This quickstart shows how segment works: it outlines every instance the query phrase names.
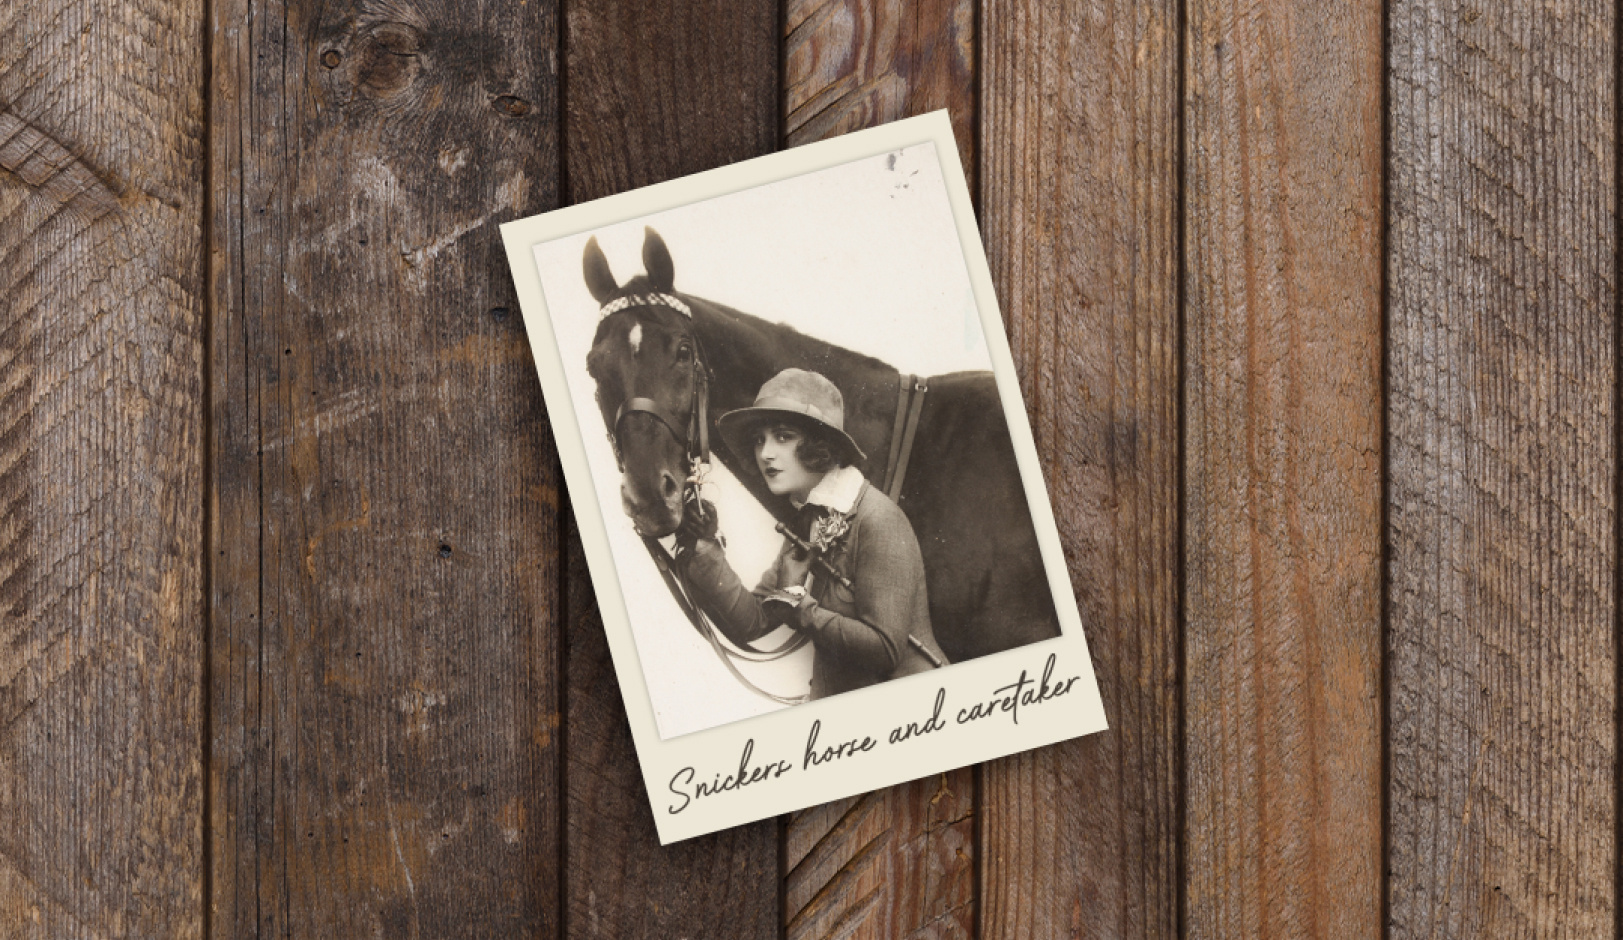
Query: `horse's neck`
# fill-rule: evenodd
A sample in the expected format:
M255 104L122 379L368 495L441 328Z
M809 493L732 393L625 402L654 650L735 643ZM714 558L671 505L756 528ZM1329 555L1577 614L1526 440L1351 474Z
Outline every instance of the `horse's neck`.
M713 373L710 390L711 420L726 411L751 405L761 385L782 370L793 367L821 373L838 387L845 399L847 431L869 455L869 471L881 470L889 444L898 397L898 371L883 362L805 334L783 324L775 324L713 304L694 302L694 327Z

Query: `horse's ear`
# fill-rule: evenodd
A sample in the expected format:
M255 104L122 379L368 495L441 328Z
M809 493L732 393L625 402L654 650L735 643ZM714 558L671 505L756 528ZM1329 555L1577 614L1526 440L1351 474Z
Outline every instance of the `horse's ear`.
M658 233L650 227L646 227L643 254L644 267L652 287L659 291L668 292L672 290L674 285L674 266L666 244Z
M583 262L584 278L589 291L600 304L606 302L619 286L611 270L605 255L594 236L588 242L584 251Z

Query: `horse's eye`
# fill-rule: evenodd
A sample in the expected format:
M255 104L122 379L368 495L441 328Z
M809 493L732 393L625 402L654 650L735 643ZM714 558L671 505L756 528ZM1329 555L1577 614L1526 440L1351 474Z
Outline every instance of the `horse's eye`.
M691 361L693 357L692 347L685 343L678 348L676 356L678 362L682 363L686 363Z

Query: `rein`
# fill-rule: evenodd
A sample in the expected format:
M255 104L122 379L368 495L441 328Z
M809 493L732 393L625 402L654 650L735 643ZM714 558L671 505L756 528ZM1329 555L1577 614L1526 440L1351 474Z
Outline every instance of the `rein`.
M734 663L734 659L757 663L774 661L799 650L810 641L806 635L798 632L781 647L771 650L758 650L746 644L744 649L735 649L724 643L718 630L710 619L690 597L684 580L676 570L669 554L656 539L644 538L644 543L678 605L699 634L708 641L718 658L738 682L757 694L775 702L786 705L797 705L809 701L809 694L797 696L782 696L763 689L743 674Z

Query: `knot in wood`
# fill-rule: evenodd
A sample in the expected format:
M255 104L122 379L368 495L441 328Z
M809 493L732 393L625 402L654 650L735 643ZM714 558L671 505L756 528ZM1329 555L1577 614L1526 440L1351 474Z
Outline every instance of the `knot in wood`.
M355 87L363 94L376 98L387 98L395 96L406 90L416 79L423 67L424 36L418 28L406 23L387 21L363 28L355 38L353 58Z
M530 106L527 101L510 95L504 95L494 99L493 106L498 113L513 117L521 117L529 112Z

